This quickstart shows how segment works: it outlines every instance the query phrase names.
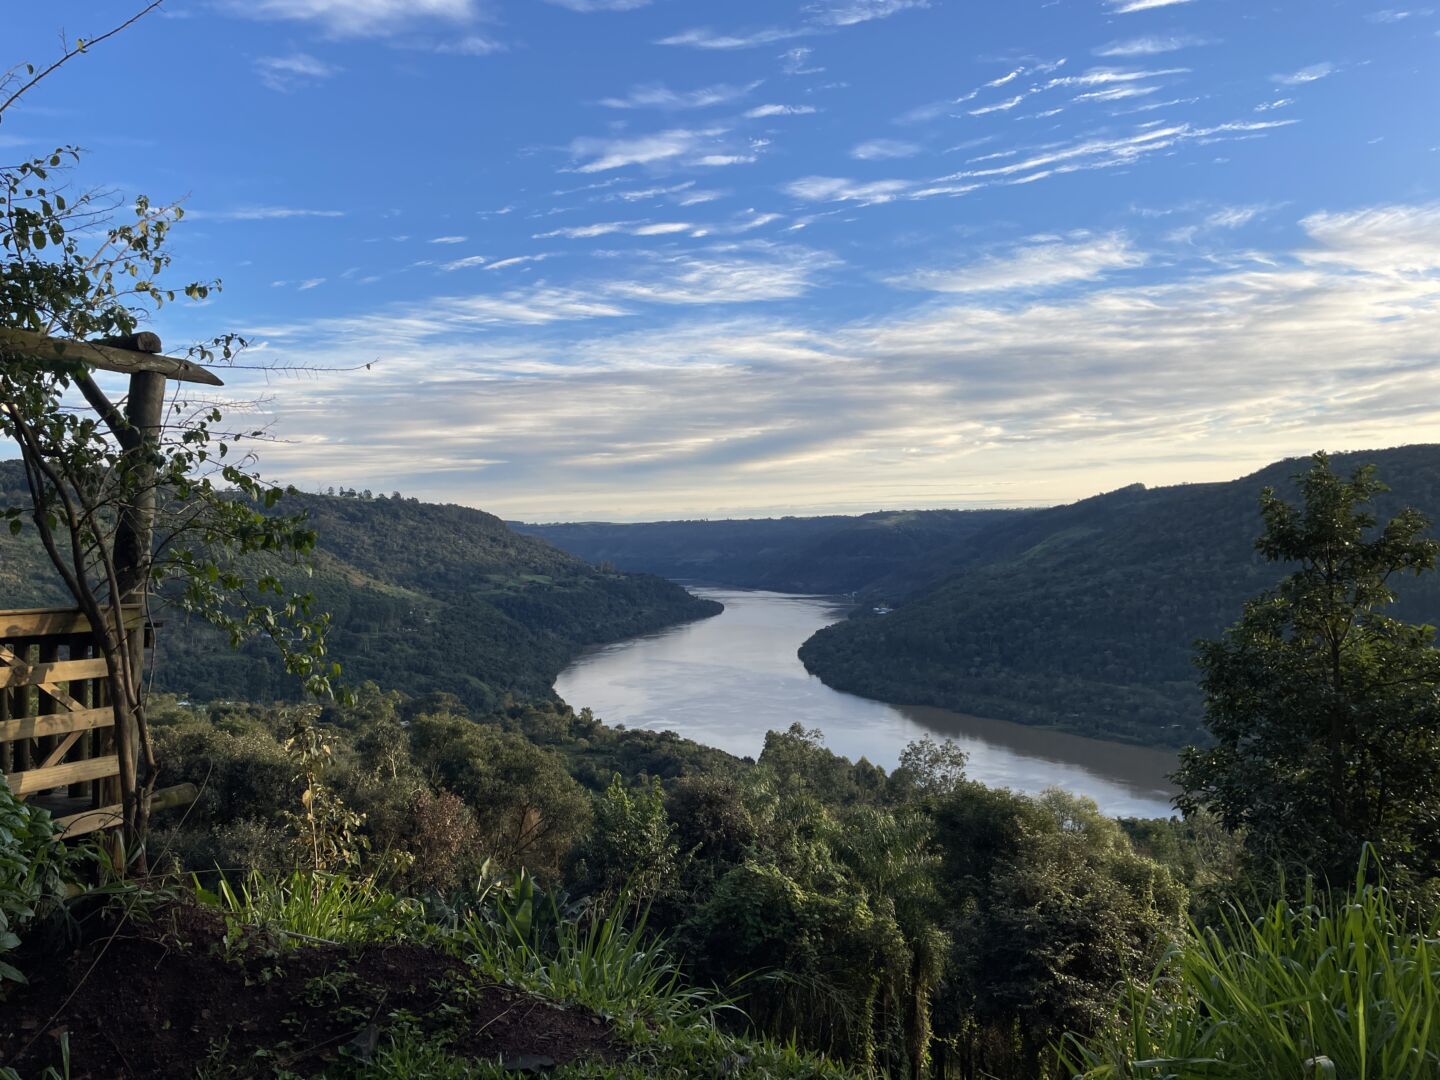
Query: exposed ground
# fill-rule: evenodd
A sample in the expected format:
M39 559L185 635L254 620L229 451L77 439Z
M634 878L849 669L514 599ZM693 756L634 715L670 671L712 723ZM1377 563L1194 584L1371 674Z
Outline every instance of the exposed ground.
M215 912L185 903L166 906L147 919L109 928L46 978L0 1002L0 1063L17 1068L22 1076L38 1076L46 1065L60 1066L62 1036L68 1038L71 1080L196 1076L259 1077L281 1072L316 1076L342 1057L366 1059L387 1036L407 1029L438 1037L458 1056L503 1063L521 1073L576 1061L613 1059L617 1052L609 1024L587 1010L561 1008L524 993L477 979L464 964L435 949L412 943L361 945L306 944L299 948L250 930L227 937L225 920Z

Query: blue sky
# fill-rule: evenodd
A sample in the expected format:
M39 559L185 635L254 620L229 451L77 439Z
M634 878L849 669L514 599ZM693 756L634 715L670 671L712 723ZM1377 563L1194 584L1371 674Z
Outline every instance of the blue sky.
M155 327L172 346L232 329L254 340L252 363L332 367L378 362L367 372L232 376L235 400L256 400L277 441L262 451L267 472L305 487L356 486L478 505L513 518L632 518L1051 503L1122 485L1230 478L1282 455L1440 439L1440 15L1432 8L1350 0L1268 3L1227 0L768 0L176 0L50 80L0 128L0 152L12 159L63 142L88 148L73 183L185 203L187 217L175 234L176 267L185 277L221 277L224 293L200 307L166 309ZM7 4L4 63L52 58L59 32L92 36L129 12L123 3Z

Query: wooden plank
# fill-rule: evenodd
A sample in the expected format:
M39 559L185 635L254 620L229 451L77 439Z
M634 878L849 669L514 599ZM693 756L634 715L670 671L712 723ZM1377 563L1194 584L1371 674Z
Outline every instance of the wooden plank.
M101 829L118 826L122 823L123 808L121 804L107 806L57 818L54 823L61 828L60 839L68 839Z
M0 743L12 742L17 740L95 730L111 726L114 719L113 708L105 707L4 721L0 721Z
M100 779L117 775L120 768L118 758L111 756L5 775L5 779L14 794L22 797L38 792L79 782Z
M65 839L100 829L119 826L122 821L123 806L119 803L56 818L55 823L62 828L61 838ZM199 795L198 787L191 783L183 783L156 791L150 799L150 811L154 813L189 805L195 802Z
M0 326L0 346L11 352L30 357L40 362L77 359L92 367L132 375L138 372L153 372L178 381L223 386L223 380L206 368L187 360L91 343L51 337L25 330Z
M72 608L42 608L32 609L0 610L0 640L82 634L89 633L91 628L83 612ZM124 611L124 624L128 627L138 626L143 622L144 612L140 606L129 606Z
M18 670L11 666L0 666L0 689L11 685L28 686L40 683L66 682L106 677L109 673L106 662L103 658L70 660L30 666L27 670Z

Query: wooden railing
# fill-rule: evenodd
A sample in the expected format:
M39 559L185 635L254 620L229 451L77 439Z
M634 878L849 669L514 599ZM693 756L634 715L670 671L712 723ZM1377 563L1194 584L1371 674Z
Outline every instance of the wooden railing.
M0 610L0 773L14 794L49 808L68 837L119 824L121 817L119 763L115 745L107 663L96 649L88 620L81 611L70 609ZM126 627L137 630L144 623L140 609L125 612Z

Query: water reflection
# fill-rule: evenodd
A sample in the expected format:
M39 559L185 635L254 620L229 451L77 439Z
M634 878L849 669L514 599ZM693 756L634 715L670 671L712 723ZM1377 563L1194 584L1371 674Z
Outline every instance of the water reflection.
M953 740L970 755L969 776L985 783L1033 793L1055 785L1093 798L1108 814L1145 816L1168 815L1171 789L1164 776L1175 767L1174 755L926 707L897 707L834 691L806 672L795 653L805 638L842 617L845 610L829 598L718 588L694 588L695 593L724 602L726 611L714 618L596 649L579 658L556 681L556 691L576 709L589 705L606 722L641 728L664 729L738 755L757 756L766 731L798 723L824 731L826 746L852 759L864 758L891 769L906 743L928 734Z

